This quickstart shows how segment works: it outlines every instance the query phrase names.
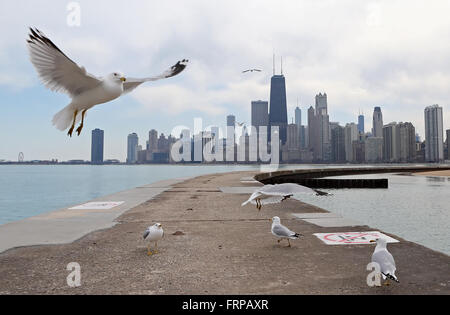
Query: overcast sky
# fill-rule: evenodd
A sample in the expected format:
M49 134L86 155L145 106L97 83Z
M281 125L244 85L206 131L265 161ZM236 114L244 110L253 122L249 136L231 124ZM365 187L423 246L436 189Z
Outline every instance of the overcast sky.
M24 152L26 159L90 159L90 131L95 128L105 129L105 157L125 160L127 135L132 132L138 133L140 142L144 147L150 128L169 134L178 124L193 128L193 118L202 117L205 126L212 125L224 126L227 114L235 114L238 121L250 122L250 101L269 99L273 52L277 55L276 72L280 71L279 56L283 56L283 71L286 78L289 122L297 104L297 97L306 125L306 109L314 103L314 96L320 92L327 92L330 120L342 123L356 122L360 110L366 115L366 131L370 131L374 106L381 106L385 124L394 121L411 121L420 135L424 136L424 107L437 103L444 108L444 129L450 128L450 18L450 1L443 0L423 1L401 0L375 1L348 0L274 1L255 0L153 1L78 1L81 9L81 24L78 28L67 24L69 1L9 1L5 0L0 3L1 26L0 31L0 159L16 160L19 152ZM29 26L40 28L69 57L95 75L103 75L117 71L136 77L158 74L180 59L188 58L191 62L186 71L176 77L143 85L132 93L112 102L98 106L89 111L82 136L70 138L50 125L53 115L71 101L67 95L50 92L41 85L29 60L25 43ZM246 68L261 68L264 72L241 74Z

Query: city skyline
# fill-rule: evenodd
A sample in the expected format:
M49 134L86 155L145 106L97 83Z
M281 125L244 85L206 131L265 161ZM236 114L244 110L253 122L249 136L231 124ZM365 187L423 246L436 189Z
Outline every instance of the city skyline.
M445 15L450 6L447 1L435 1L432 6L424 6L418 1L409 1L407 6L386 1L363 3L355 1L316 3L304 1L283 2L274 10L268 1L242 3L230 2L215 5L196 1L188 8L170 5L170 10L164 10L166 4L158 3L163 9L153 13L154 2L143 4L110 3L111 15L97 17L102 4L80 0L83 19L80 27L68 27L66 23L66 3L50 3L54 9L48 13L46 1L38 8L23 5L19 2L1 3L0 10L11 13L3 18L10 28L0 31L2 36L0 65L3 70L0 76L0 103L6 120L0 127L0 159L15 160L19 152L24 152L27 159L90 159L90 138L88 132L78 139L68 139L50 124L53 114L67 104L67 97L47 90L40 84L27 56L25 41L28 25L37 26L51 35L57 45L92 73L107 73L120 69L130 75L159 73L168 63L188 55L193 63L183 76L137 89L134 94L91 111L85 127L90 130L98 127L105 130L105 156L125 160L126 135L131 131L144 136L152 126L168 135L172 130L171 122L192 128L195 117L201 117L212 125L224 126L223 117L231 112L241 121L251 121L248 100L269 100L273 50L277 57L277 74L280 70L278 61L283 55L283 74L286 78L288 123L299 100L305 125L306 112L318 91L327 91L329 98L329 115L333 121L356 122L355 113L361 110L365 113L367 126L374 106L381 106L388 121L411 121L421 136L426 136L422 109L435 103L443 107L444 125L450 120L449 99L450 65L447 61L450 49L443 40L450 25ZM136 21L130 25L116 25L115 20L118 16ZM240 73L250 65L263 69L261 73ZM166 31L155 31L160 20L169 21ZM185 38L181 40L175 35L182 32ZM177 14L184 17L181 21L174 18ZM205 14L198 18L199 9Z

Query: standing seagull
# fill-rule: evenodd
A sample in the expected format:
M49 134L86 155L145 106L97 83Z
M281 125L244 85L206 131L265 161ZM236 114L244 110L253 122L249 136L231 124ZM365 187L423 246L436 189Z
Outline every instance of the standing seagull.
M164 232L160 223L155 223L155 224L149 227L148 227L143 236L144 240L148 241L147 250L147 255L151 256L150 255L158 253L157 248L157 241L161 240L164 236ZM152 253L150 247L150 242L155 242L155 248Z
M399 283L397 277L395 276L396 266L394 259L391 253L387 249L387 243L384 238L380 238L375 240L371 240L370 242L375 242L377 243L376 247L372 256L372 262L378 263L380 267L380 270L383 280L385 280L385 285L389 285L389 279Z
M249 199L241 204L244 206L249 203L255 204L257 209L260 210L262 207L262 205L269 204L279 203L291 197L296 194L307 194L324 195L328 195L328 193L317 190L312 189L304 186L292 183L283 183L285 184L267 185L262 186L264 187L259 188L251 195Z
M298 238L303 235L296 233L290 230L286 227L280 223L280 217L276 216L272 218L272 222L271 231L273 235L279 238L277 241L280 244L281 240L286 239L288 242L288 247L291 247L290 240L291 239L298 239Z
M141 84L147 81L154 81L175 76L184 70L189 60L184 59L178 62L168 70L158 76L145 78L126 78L122 73L116 72L110 74L104 77L97 77L88 73L84 67L79 66L68 57L49 39L41 32L37 29L30 29L29 39L27 40L30 59L36 69L43 84L52 91L62 92L67 94L72 98L72 102L54 116L52 122L59 130L63 131L70 127L68 134L71 138L76 123L81 120L80 125L76 131L79 137L82 130L86 112L93 106L111 101L133 90Z

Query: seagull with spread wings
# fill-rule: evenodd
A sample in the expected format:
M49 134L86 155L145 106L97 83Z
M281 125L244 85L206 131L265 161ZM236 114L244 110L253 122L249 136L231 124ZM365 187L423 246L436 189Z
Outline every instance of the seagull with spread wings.
M94 106L111 101L133 90L143 83L149 81L154 81L171 77L176 75L184 70L188 62L186 59L179 61L169 69L161 74L153 77L141 78L135 78L125 77L122 73L118 72L111 73L104 77L97 77L87 72L85 68L78 65L68 57L49 39L39 30L30 28L29 40L27 40L30 57L32 63L36 69L41 80L44 85L51 90L68 94L72 99L71 103L54 115L52 122L59 130L63 131L70 127L67 134L71 137L76 123L82 120L76 132L80 135L83 128L84 119L87 111Z

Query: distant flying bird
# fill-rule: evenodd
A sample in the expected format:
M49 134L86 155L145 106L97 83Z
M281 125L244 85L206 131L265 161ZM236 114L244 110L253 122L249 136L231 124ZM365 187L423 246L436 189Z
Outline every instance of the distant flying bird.
M379 264L382 277L385 281L384 285L389 285L389 279L399 283L399 281L395 275L396 267L395 261L391 253L387 249L387 243L384 238L380 238L375 240L371 240L370 242L376 242L377 244L372 256L372 262L375 262Z
M252 72L257 71L255 72L260 72L263 70L257 69L249 69L242 72L243 73Z
M189 60L184 59L178 62L168 70L157 76L144 78L126 78L121 72L115 72L103 77L97 77L88 73L84 67L78 65L68 57L49 39L39 30L30 28L29 40L27 40L30 57L32 63L36 69L43 84L52 91L62 92L67 94L72 98L72 102L54 116L52 122L58 129L62 131L70 127L68 134L71 137L76 123L81 119L81 123L76 132L80 135L83 125L86 112L93 106L111 101L133 90L141 84L147 81L154 81L171 77L176 75L184 70Z
M241 127L245 124L245 122L239 123L241 122L236 122L236 126L237 124L240 128Z
M292 231L288 229L288 228L281 224L280 219L280 218L276 216L272 218L272 222L271 231L273 235L279 238L277 241L280 244L281 240L286 239L288 242L288 247L291 247L290 240L293 239L297 239L301 236L304 236L300 234Z
M163 238L164 234L164 232L160 223L155 223L155 224L147 228L143 236L144 240L148 241L147 250L147 255L151 256L150 255L158 253L157 248L157 242ZM155 242L155 248L152 253L150 247L150 242Z
M283 183L285 184L267 185L257 189L250 197L246 202L242 203L242 207L249 203L254 204L259 211L262 207L262 205L279 203L293 196L293 195L302 194L328 195L328 193L313 189L300 185L292 183Z

